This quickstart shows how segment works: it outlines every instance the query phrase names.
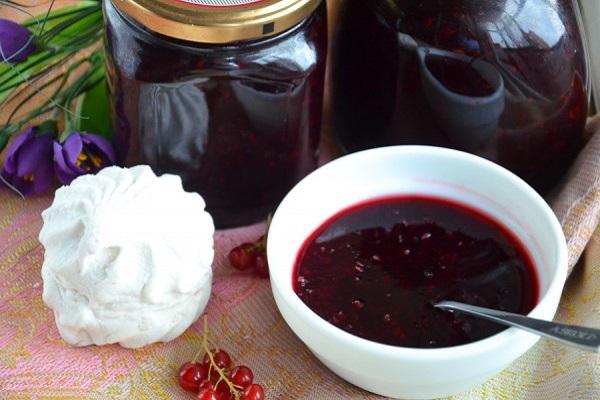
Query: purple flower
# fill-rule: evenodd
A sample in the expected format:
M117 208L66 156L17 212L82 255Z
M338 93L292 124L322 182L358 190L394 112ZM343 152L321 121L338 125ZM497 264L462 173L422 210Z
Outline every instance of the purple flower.
M49 187L53 180L53 155L52 151L53 135L49 132L38 135L38 126L33 126L16 137L7 151L3 168L1 174L4 180L15 188L24 195L35 194L43 192Z
M35 51L35 45L31 39L32 33L25 27L8 19L0 19L0 61L8 61L12 63L17 63L25 61L29 55Z
M68 137L62 145L56 141L53 143L54 151L55 171L58 178L63 184L68 185L78 176L89 173L96 173L104 167L115 164L115 154L112 145L107 140L100 136L94 134L73 132Z

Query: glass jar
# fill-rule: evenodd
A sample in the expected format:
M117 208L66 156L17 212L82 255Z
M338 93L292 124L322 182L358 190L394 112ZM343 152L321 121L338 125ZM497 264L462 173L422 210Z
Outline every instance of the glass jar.
M319 0L169 0L160 2L149 0L106 0L105 5L107 67L115 144L120 162L126 165L149 164L157 174L172 173L181 176L185 190L200 192L218 228L244 225L266 217L295 183L316 167L320 134L327 34L325 1Z
M422 0L345 0L340 2L339 20L334 41L332 105L336 134L343 147L349 151L394 144L424 144L462 149L490 159L515 172L539 190L550 188L566 170L582 146L588 106L589 87L586 61L577 5L570 0Z

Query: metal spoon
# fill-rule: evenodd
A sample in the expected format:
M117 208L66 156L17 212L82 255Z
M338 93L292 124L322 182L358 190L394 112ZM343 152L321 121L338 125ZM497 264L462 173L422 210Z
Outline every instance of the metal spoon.
M485 308L452 301L443 301L434 305L434 307L450 311L456 311L461 312L498 323L523 329L527 331L559 342L574 347L591 352L600 353L600 329L596 329L578 326L562 324L555 322L536 319L517 314Z

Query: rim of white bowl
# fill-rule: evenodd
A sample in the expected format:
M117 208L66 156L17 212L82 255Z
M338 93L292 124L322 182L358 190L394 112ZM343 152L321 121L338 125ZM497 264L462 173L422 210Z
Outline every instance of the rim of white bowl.
M373 152L384 154L392 153L397 156L402 154L440 156L476 164L492 173L503 175L516 190L520 190L540 208L551 228L557 247L557 271L551 279L548 290L541 294L536 306L526 315L538 318L544 318L540 313L546 307L556 308L551 303L556 297L560 298L567 276L568 262L566 241L560 224L554 213L546 202L535 190L519 177L505 168L479 156L457 150L432 146L414 145L398 145L365 150L349 154L333 160L312 172L299 182L284 198L275 212L270 227L278 229L281 212L279 210L285 207L289 198L293 197L309 181L342 163L359 162L361 158L372 157ZM358 347L371 353L419 359L424 361L431 360L450 360L464 357L465 352L472 354L482 353L495 346L495 342L505 342L517 334L526 332L512 326L494 335L473 342L455 346L435 348L417 348L396 346L377 342L354 335L339 328L328 322L313 311L294 292L292 284L293 277L291 273L284 279L273 279L282 275L270 270L273 290L277 287L281 295L281 299L297 312L301 312L303 317L325 334L352 347ZM539 274L539 269L536 263L535 268ZM267 253L270 246L267 242Z

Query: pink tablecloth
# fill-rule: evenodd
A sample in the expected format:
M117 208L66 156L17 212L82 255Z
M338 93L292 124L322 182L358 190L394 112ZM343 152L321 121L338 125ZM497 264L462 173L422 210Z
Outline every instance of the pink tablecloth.
M195 397L178 387L175 376L179 365L193 357L200 344L201 321L197 322L180 337L170 343L151 345L138 350L128 350L115 345L99 347L73 348L62 341L55 326L52 312L41 302L42 282L40 272L44 251L36 239L41 225L40 213L51 203L51 196L23 199L2 188L0 197L0 399L58 398L121 399L191 399ZM267 399L353 399L378 398L346 383L327 370L291 332L276 309L268 281L246 273L237 272L227 265L225 257L229 249L241 242L255 239L265 230L263 225L217 232L213 293L206 310L214 339L232 354L235 363L249 365L254 371L256 380L267 388ZM502 374L456 399L600 399L600 359L543 340ZM560 218L569 241L570 261L574 264L589 239L600 217L600 135L596 134L573 169L552 205ZM580 269L570 282L557 317L566 322L600 326L600 262L595 261L585 270Z

